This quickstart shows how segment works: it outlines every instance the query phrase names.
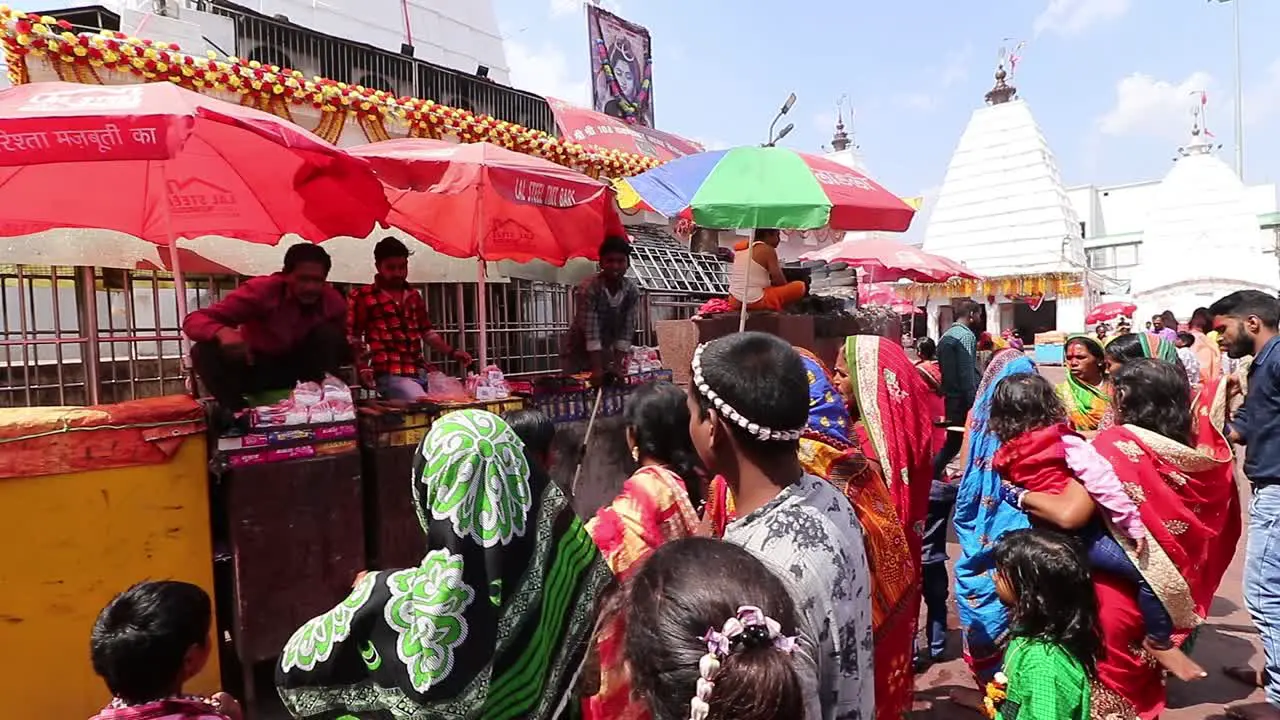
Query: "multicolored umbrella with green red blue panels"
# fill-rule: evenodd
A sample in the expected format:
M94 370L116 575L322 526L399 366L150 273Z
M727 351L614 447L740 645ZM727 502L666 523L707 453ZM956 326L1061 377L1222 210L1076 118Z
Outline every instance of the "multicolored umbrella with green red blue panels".
M731 149L704 152L679 158L636 176L618 181L619 199L624 211L642 203L670 218L688 217L698 226L717 229L751 229L756 228L809 229L826 228L850 231L906 231L915 213L914 208L861 173L826 158L777 147L740 147Z

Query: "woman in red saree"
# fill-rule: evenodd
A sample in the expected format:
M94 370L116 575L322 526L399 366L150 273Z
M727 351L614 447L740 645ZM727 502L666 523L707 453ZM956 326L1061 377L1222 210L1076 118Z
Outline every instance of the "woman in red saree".
M632 394L626 406L627 438L639 468L627 479L620 494L586 523L586 528L619 582L625 580L644 558L664 542L694 535L699 523L694 507L702 483L696 454L688 433L689 413L685 391L666 381L640 386ZM616 594L604 601L595 636L595 650L599 665L599 688L591 688L581 706L585 720L647 720L647 708L633 701L621 650L626 627Z
M1226 383L1218 381L1204 388L1192 406L1183 368L1151 358L1127 362L1114 376L1116 425L1101 432L1092 443L1113 467L1138 509L1148 533L1148 551L1133 561L1167 609L1175 626L1175 642L1180 643L1203 621L1235 551L1241 532L1241 511L1230 447L1221 433L1226 407ZM1164 708L1165 688L1161 669L1143 648L1145 626L1137 605L1135 587L1103 572L1094 573L1105 652L1098 662L1098 679L1092 696L1093 718L1156 718ZM1024 501L1034 513L1035 503Z
M945 402L942 392L942 377L940 365L936 359L936 344L930 338L924 338L917 342L916 349L918 359L915 365L931 394L926 398L925 405L929 411L930 423L941 420L945 417ZM931 437L935 449L941 448L946 439L946 428L941 425L934 425Z
M878 336L851 337L847 351L864 361L837 359L845 374L833 376L823 363L808 351L798 348L810 376L810 415L798 452L807 473L825 478L840 488L850 501L862 526L872 582L876 717L880 720L901 720L911 708L913 693L912 654L921 597L919 526L923 524L932 463L928 414L920 403L928 391L901 347ZM733 499L721 477L714 481L704 520L718 537L733 516ZM861 422L852 422L847 403L860 411ZM837 392L840 377L846 381L848 395ZM923 501L916 488L923 488Z
M844 489L853 504L866 533L869 559L875 579L873 621L879 718L900 718L910 709L913 691L912 659L921 601L921 544L932 474L932 417L927 403L932 393L899 344L879 336L863 335L850 337L837 359L834 384L846 401L854 419L854 439L875 481L851 482ZM904 539L907 547L905 556L898 548ZM832 473L832 481L840 483L840 473ZM886 491L892 507L885 507Z

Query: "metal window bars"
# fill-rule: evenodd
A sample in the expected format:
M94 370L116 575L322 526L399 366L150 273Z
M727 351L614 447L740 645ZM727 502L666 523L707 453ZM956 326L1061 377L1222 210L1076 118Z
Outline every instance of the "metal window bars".
M278 17L269 17L226 0L187 0L188 5L198 10L230 18L234 21L236 30L235 54L239 57L302 71L306 77L319 76L376 90L388 90L399 96L414 96L450 106L490 115L498 119L557 135L552 111L544 98L462 72L440 66L406 55L318 32Z
M174 284L170 273L67 267L0 265L0 407L99 404L188 391L180 347L181 335ZM508 375L558 371L561 339L568 328L572 310L569 286L525 280L488 284L488 335L492 355ZM477 345L476 284L435 283L422 286L431 321L453 346L474 352ZM230 276L185 276L189 309L209 306L236 287L241 279ZM429 350L427 360L445 372L458 375L456 363Z
M664 230L643 225L627 228L633 242L630 274L644 291L665 294L675 293L709 297L726 295L728 291L728 274L725 263L715 255L692 252L666 234Z

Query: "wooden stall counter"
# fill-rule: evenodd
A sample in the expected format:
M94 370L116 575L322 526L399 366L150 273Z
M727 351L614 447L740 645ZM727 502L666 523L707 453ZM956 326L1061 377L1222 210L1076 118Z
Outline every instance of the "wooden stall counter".
M413 456L435 419L449 412L466 408L480 408L499 415L525 407L526 400L517 396L501 400L454 403L430 403L363 416L360 422L360 445L368 569L403 568L419 565L425 550L425 540L413 502L411 482Z
M206 441L202 409L186 396L172 396L98 407L0 409L0 584L6 600L0 604L0 644L11 661L4 663L5 715L16 718L84 718L94 716L111 696L90 665L89 636L97 614L113 596L143 579L175 579L193 583L215 595L210 537ZM208 666L186 689L194 694L219 690L217 648Z
M220 624L230 631L235 664L228 664L228 674L239 674L246 702L253 705L259 692L256 681L268 677L266 661L274 661L295 629L315 616L330 609L349 593L355 575L366 568L363 498L357 424L354 420L294 426L256 428L240 438L219 438L209 466L214 470L213 514Z

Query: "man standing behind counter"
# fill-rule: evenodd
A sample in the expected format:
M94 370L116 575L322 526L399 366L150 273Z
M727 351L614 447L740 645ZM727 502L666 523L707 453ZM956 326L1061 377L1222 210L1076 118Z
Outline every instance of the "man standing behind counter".
M426 376L428 369L423 350L424 341L439 352L456 360L463 367L469 366L473 360L466 351L454 350L432 327L422 295L407 283L409 251L399 239L387 237L378 242L374 251L376 273L373 283L353 290L348 301L347 330L356 359L360 383L394 400L421 401L427 397Z
M296 244L287 250L281 271L268 276L249 279L216 304L190 312L183 322L183 331L193 342L191 356L194 372L219 405L219 419L224 427L245 428L242 412L249 406L245 394L292 388L298 381L319 381L349 362L350 351L344 327L346 304L341 294L326 281L332 262L324 248L310 244Z
M610 236L605 239L599 250L599 272L583 282L576 290L576 310L568 335L564 354L565 370L570 373L590 370L593 384L598 385L603 382L606 374L625 376L627 372L627 359L637 327L641 294L637 283L626 276L632 251L630 243L624 237Z

